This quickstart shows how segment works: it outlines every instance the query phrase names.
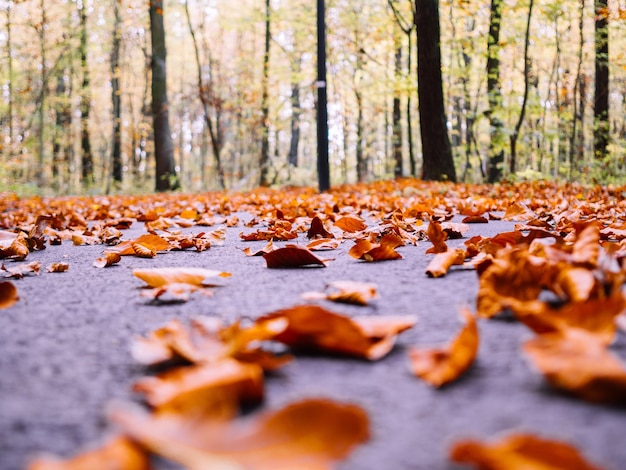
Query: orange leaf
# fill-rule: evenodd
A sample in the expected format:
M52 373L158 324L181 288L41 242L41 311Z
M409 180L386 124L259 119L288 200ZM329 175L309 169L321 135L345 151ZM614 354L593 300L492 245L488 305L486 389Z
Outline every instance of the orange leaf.
M455 380L471 366L475 359L479 345L479 336L475 317L469 310L464 309L460 312L466 322L465 326L453 341L447 347L431 349L425 348L412 348L409 353L413 373L435 387L439 387Z
M605 345L593 335L582 330L573 328L559 333L552 333L539 336L526 342L523 349L526 354L551 385L588 401L606 403L626 403L626 370L619 360L606 349Z
M402 255L394 250L396 247L402 244L401 238L390 234L382 237L379 243L373 243L368 239L360 239L356 241L356 243L349 251L350 256L359 259L371 262L376 261L381 261L402 259Z
M443 231L441 224L433 219L431 219L427 229L427 236L433 245L433 246L426 250L426 254L435 253L442 253L448 250L447 243L446 245L445 241L448 237L447 233Z
M163 286L167 284L176 283L182 283L194 285L198 287L216 285L205 282L207 279L215 277L229 277L230 273L223 272L201 268L189 267L168 267L164 268L138 269L133 270L133 275L146 282L149 286L154 288Z
M319 238L312 241L306 245L306 248L312 251L316 251L333 250L337 248L341 244L340 240L328 238Z
M98 258L93 262L93 266L98 268L102 268L109 267L121 261L121 257L119 253L108 252L102 257Z
M508 206L502 220L512 221L516 221L525 222L536 218L536 214L524 204L520 202L516 202Z
M275 250L272 239L264 246L264 247L257 251L252 251L250 247L246 247L243 251L246 256L261 256L267 253L269 253Z
M314 292L303 294L303 298L308 299L324 299L337 302L366 306L369 301L377 296L377 291L376 284L351 281L336 281L328 284L327 287L331 288L331 292L327 293L318 292Z
M453 250L449 250L435 255L428 265L425 272L430 277L438 278L446 275L449 269L453 265L463 265L466 255L465 249L459 249Z
M133 443L127 438L117 437L112 439L100 448L90 451L82 453L66 461L54 458L40 458L36 460L29 465L28 470L92 470L97 469L120 470L149 470L151 467L149 457Z
M314 265L326 267L326 263L306 248L298 245L289 244L284 247L280 248L268 253L264 253L263 256L266 261L268 268L290 268Z
M295 348L314 350L345 354L360 357L371 360L376 360L381 358L391 351L399 333L414 326L418 320L415 316L383 317L365 317L349 318L315 305L301 305L291 308L277 311L269 314L259 320L270 320L278 318L285 318L289 322L287 328L276 336L276 340Z
M57 262L59 263L54 263L50 264L47 268L47 272L52 273L58 273L67 272L69 269L69 263L63 262Z
M3 263L0 267L1 270L9 273L9 277L20 279L29 274L34 274L39 275L41 264L38 260L33 262L19 264L14 266L8 267Z
M281 409L231 423L205 419L190 420L183 416L152 417L143 412L118 409L111 412L110 417L129 436L153 452L173 460L187 468L194 469L228 469L271 470L280 469L319 470L332 468L332 462L345 458L355 446L369 439L369 425L366 413L355 405L338 403L327 400L313 399L294 403Z
M544 439L528 434L514 434L494 444L486 444L473 440L467 440L456 442L450 451L450 457L453 461L473 465L476 469L492 470L600 470L600 467L590 464L577 449L564 442Z
M334 225L338 228L346 232L352 233L359 232L365 230L367 226L364 220L360 217L356 215L347 215L342 217L341 217L334 222Z
M319 216L315 216L311 221L311 225L307 233L307 238L311 239L324 238L326 239L333 238L333 235L327 231L322 220Z
M166 251L170 249L170 245L168 241L158 235L152 234L145 234L135 239L123 242L107 250L107 252L114 252L119 254L122 256L131 255L135 255L136 253L132 245L135 244L139 244L152 247L157 251Z
M9 281L2 281L0 284L0 309L5 309L10 307L16 303L19 299L19 297L17 289L13 283Z

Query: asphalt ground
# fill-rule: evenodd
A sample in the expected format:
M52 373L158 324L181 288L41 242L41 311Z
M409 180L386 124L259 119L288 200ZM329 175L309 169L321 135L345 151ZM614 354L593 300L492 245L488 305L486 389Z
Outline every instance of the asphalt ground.
M253 230L237 227L228 229L225 244L200 253L192 251L162 253L152 260L126 256L118 266L100 270L91 265L103 252L103 246L74 246L69 242L30 254L26 261L41 261L43 269L52 262L66 261L71 265L67 273L43 273L14 281L22 300L0 314L0 470L24 469L34 457L47 453L67 457L98 444L117 431L105 418L105 408L113 401L140 401L131 391L132 383L147 373L145 368L136 364L130 354L130 341L176 318L185 319L200 315L219 316L228 322L241 317L255 318L275 310L303 303L301 293L322 290L328 282L338 280L376 282L380 296L365 308L321 301L326 308L349 315L415 314L420 318L416 327L400 335L396 348L378 362L320 355L298 355L296 360L266 378L266 401L255 411L273 409L306 397L323 397L362 405L370 417L372 438L337 466L346 470L459 469L447 460L451 444L462 438L493 439L520 431L569 442L600 467L617 470L626 468L626 409L587 403L552 390L522 356L521 343L533 335L522 324L504 320L479 321L481 346L474 366L458 381L436 390L410 374L406 349L412 345L440 345L449 341L461 328L458 313L463 304L474 308L478 284L476 272L454 269L444 278L430 279L423 273L432 255L425 255L429 242L398 248L404 259L370 264L347 256L351 241L321 256L336 258L326 268L268 269L262 257L247 258L241 251L244 247L261 248L266 242L243 242L238 235ZM186 303L156 305L139 295L143 282L131 275L134 268L171 266L202 267L233 273L210 297L195 295ZM465 238L477 235L491 236L512 229L513 223L493 221L488 224L472 225ZM612 349L622 359L626 358L626 341L622 332ZM124 233L127 240L145 232L139 223ZM163 461L155 461L156 469L178 467ZM465 240L450 241L452 247ZM187 231L199 233L199 227Z

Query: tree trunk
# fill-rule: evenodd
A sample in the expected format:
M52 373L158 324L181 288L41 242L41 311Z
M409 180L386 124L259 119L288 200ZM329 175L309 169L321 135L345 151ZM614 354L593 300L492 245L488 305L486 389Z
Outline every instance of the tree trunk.
M39 122L39 131L38 154L36 178L38 186L41 187L45 186L46 182L44 167L45 135L45 109L47 94L47 73L46 42L46 37L45 33L47 28L47 21L45 1L41 0L40 4L41 12L40 43L41 65L41 89L38 114Z
M150 0L150 21L152 56L151 64L152 72L152 108L156 169L156 178L155 187L156 191L167 191L179 188L173 155L173 145L170 128L168 103L166 83L166 59L165 36L163 13L163 0Z
M364 182L367 178L367 169L368 165L364 153L363 142L364 138L363 119L363 100L360 92L357 90L355 94L357 105L356 141L356 153L357 175L357 181L360 183Z
M113 36L111 58L111 75L112 97L112 116L113 122L111 163L112 161L112 177L114 182L121 183L123 178L123 173L121 149L121 100L120 77L120 57L121 33L120 0L113 0L114 20Z
M288 164L294 167L298 167L298 157L300 138L300 123L301 113L300 90L300 85L298 78L301 72L301 55L294 63L295 70L293 72L292 88L290 101L292 110L290 128L291 126L291 134L288 158Z
M510 173L514 174L516 170L516 158L517 154L516 149L517 140L524 120L528 98L530 83L530 60L529 56L530 36L530 32L532 13L534 2L534 0L530 0L526 28L524 47L524 92L521 110L518 120L513 132L510 137L511 152L510 169Z
M594 107L594 158L601 160L608 156L609 132L610 128L609 123L609 37L608 32L609 28L608 21L608 0L595 0L595 28L594 32L595 44L595 84Z
M94 182L93 158L89 130L89 118L91 105L90 77L87 59L87 23L86 4L79 4L80 26L80 54L82 78L81 93L81 144L82 182L84 186Z
M487 94L489 107L486 113L490 124L490 138L487 165L487 177L489 183L494 183L498 181L502 178L502 166L504 162L504 137L502 128L503 124L497 114L501 108L502 102L500 79L500 62L499 57L500 47L499 42L503 0L491 0L490 13L490 19L487 48L487 63L486 67L487 79Z
M395 87L393 100L392 123L392 141L394 168L394 178L401 178L404 174L404 170L402 146L402 133L401 110L401 94L400 83L402 79L402 43L401 38L397 32L395 38L395 58L394 56Z
M417 66L419 110L423 157L422 177L426 180L439 180L456 181L456 176L449 137L447 130L442 84L440 41L439 0L416 0L416 9L415 22L417 29L418 62Z
M269 185L268 175L269 165L269 70L270 52L271 30L271 17L270 0L265 0L265 40L263 60L262 91L261 109L262 121L261 131L262 135L261 146L261 151L259 163L260 175L259 182L260 186L265 187Z
M12 50L13 46L12 37L12 3L8 1L6 8L6 26L7 34L6 41L8 64L8 104L8 116L7 116L9 131L9 139L8 152L6 152L6 156L10 159L12 156L14 151L13 147L14 143L14 133L13 116L14 112L13 107L14 102L13 87L14 77L13 54Z

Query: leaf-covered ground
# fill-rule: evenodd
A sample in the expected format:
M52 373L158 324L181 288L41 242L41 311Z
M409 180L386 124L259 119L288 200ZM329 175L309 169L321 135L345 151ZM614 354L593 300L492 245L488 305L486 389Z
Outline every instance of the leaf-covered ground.
M566 186L543 182L496 186L463 186L405 180L337 188L322 196L309 189L261 190L249 193L41 199L22 199L3 193L0 208L0 304L0 460L3 468L91 468L106 455L122 468L145 468L147 455L160 455L155 468L171 468L176 463L191 468L312 468L379 469L450 469L452 460L483 468L510 468L547 458L553 468L624 468L626 453L622 444L626 397L626 343L623 332L626 241L626 188ZM50 453L63 460L78 456L64 467L55 467Z

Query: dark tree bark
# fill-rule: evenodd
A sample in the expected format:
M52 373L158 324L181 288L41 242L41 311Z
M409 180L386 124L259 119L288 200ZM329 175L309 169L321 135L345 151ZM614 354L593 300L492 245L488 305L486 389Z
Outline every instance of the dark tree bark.
M85 186L94 182L94 177L93 158L89 128L89 120L91 105L90 74L87 59L87 16L86 12L87 6L83 3L79 3L80 27L80 56L82 77L81 94L81 154L82 182Z
M394 92L392 118L392 142L394 166L394 177L399 178L404 175L404 170L402 146L402 133L401 110L401 93L399 83L402 77L402 46L399 34L395 35L395 48L396 50L394 59L395 61L394 66L395 70L396 86Z
M608 61L609 55L608 14L608 0L595 0L595 28L594 32L595 44L595 84L594 107L594 155L596 159L603 159L608 155L609 133L610 128L609 123L609 65Z
M111 75L112 97L112 115L113 123L111 159L112 165L112 177L115 182L122 183L123 175L121 148L121 100L120 77L120 62L121 30L121 20L119 8L120 0L114 0L113 4L114 14L114 22L112 46L111 59Z
M156 191L166 191L178 188L178 183L173 155L173 145L171 136L166 81L166 59L165 36L163 13L163 0L150 0L150 21L152 56L151 64L152 72L152 108L156 169L156 182L155 187Z
M427 180L439 180L456 181L456 175L448 132L444 106L442 83L440 41L439 0L415 0L416 9L415 22L417 28L418 64L418 92L420 123L423 157L422 179Z
M516 168L516 159L517 155L516 148L517 140L524 120L530 85L530 60L529 56L530 36L530 32L532 13L534 4L534 0L530 0L526 27L524 47L524 92L521 110L517 123L510 137L511 154L510 167L510 172L515 174Z
M504 163L504 154L503 141L504 141L502 121L497 117L497 111L501 108L502 100L500 78L500 63L499 56L500 48L499 41L502 12L503 0L491 0L490 13L490 18L487 49L487 63L486 67L487 77L487 92L489 108L486 113L490 124L490 138L487 165L487 177L489 183L494 183L498 181L502 178L502 166Z
M295 69L293 72L293 76L291 88L292 89L290 99L292 111L290 127L291 127L291 134L288 158L288 164L294 167L298 167L298 158L300 138L300 120L302 111L300 97L300 85L298 78L301 72L301 55L294 62Z
M262 127L261 153L259 162L260 174L259 180L260 186L265 187L269 185L268 175L269 165L269 67L270 55L271 33L271 15L270 0L265 0L265 40L263 60L262 95L261 105Z

